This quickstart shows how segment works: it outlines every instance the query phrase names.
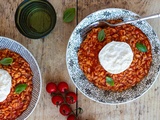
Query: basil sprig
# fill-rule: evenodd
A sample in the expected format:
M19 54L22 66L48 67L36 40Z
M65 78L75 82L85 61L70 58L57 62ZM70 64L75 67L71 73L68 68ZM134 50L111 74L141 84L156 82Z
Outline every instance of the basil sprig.
M2 58L4 59L0 60L0 64L5 65L11 65L13 61L13 59L9 57L7 58Z
M104 29L98 32L98 39L101 43L104 39L105 37L105 34Z
M21 84L18 84L15 88L15 93L19 94L24 91L27 87L27 84L23 84L25 83Z
M68 8L68 9L64 11L63 17L63 21L69 23L67 22L72 22L74 20L75 16L75 8Z
M106 78L106 82L111 86L114 86L114 80L110 77L107 76Z
M139 51L143 52L147 52L147 48L144 44L140 43L136 43L136 47Z

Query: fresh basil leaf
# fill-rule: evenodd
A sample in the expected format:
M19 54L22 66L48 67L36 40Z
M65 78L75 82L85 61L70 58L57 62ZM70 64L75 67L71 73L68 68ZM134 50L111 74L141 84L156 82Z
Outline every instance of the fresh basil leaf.
M144 44L140 43L136 43L136 46L139 51L143 52L147 52L147 48Z
M114 86L114 82L112 78L110 77L106 77L106 81L110 86Z
M19 94L24 91L27 87L27 84L18 84L15 88L15 93Z
M63 21L69 23L67 22L72 22L74 20L75 16L75 8L68 8L68 9L64 11L63 17Z
M13 59L9 57L7 58L2 58L4 59L0 60L0 64L4 65L8 65L12 64L13 60Z
M101 43L104 39L105 37L105 34L104 29L98 32L98 39Z

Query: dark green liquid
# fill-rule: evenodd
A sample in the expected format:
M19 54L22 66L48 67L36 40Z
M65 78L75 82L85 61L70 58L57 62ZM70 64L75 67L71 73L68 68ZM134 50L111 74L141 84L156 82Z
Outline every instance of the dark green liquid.
M45 37L48 34L52 31L55 26L56 22L56 13L52 5L46 0L24 0L18 7L16 11L15 18L15 20L16 26L21 33L25 36L33 39L37 39Z
M35 32L41 33L45 32L50 28L51 22L51 18L46 11L40 10L41 9L37 10L39 9L35 10L34 11L30 13L28 20L28 27L29 25L31 29Z

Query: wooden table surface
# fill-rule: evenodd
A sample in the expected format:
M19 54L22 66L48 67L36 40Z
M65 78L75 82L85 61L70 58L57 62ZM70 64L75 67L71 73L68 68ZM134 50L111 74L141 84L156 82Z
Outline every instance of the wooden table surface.
M69 38L73 30L80 21L85 17L91 13L101 9L108 8L122 8L130 10L142 16L144 16L160 12L160 0L48 0L54 7L56 11L57 15L57 21L56 25L54 29L48 36L43 39L35 40L29 39L20 34L15 26L14 19L15 12L17 7L23 0L0 0L0 36L8 37L15 40L19 42L27 48L33 54L37 61L39 65L42 75L42 81L43 85L40 99L36 108L28 119L29 120L66 120L66 117L62 116L59 112L58 108L52 104L50 95L46 93L45 87L48 82L52 81L57 83L61 81L66 81L69 85L71 91L77 91L69 76L66 65L66 49ZM160 79L158 79L149 91L144 95L138 99L132 102L126 104L118 105L106 105L95 102L85 97L82 93L78 91L78 106L83 108L84 112L79 116L81 120L160 120ZM76 8L76 17L73 22L69 23L64 23L62 19L63 14L64 10L72 7ZM160 19L153 19L148 21L151 25L160 38ZM76 109L76 104L71 107Z

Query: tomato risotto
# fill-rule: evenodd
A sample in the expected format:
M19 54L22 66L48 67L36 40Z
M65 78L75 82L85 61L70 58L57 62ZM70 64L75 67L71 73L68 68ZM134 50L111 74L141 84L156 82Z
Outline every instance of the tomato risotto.
M8 58L8 57L13 59L13 63L10 65L1 65L0 63L0 69L4 69L4 70L8 71L8 72L12 78L12 83L11 90L9 94L5 100L1 102L0 103L0 120L13 120L15 119L23 113L27 108L31 100L32 94L32 76L33 78L32 72L30 66L27 62L27 61L22 58L18 53L11 51L7 49L1 49L0 52L0 60L2 60L4 58ZM26 89L22 92L20 93L16 93L15 90L16 86L21 84L25 84L27 85Z
M114 27L108 27L110 26L104 27L100 27L94 28L88 33L86 37L81 44L79 49L78 52L78 60L80 67L87 79L98 87L105 90L118 91L122 91L130 88L138 83L148 74L152 60L151 47L150 43L147 37L140 29L135 26L130 24ZM114 74L110 73L103 68L100 63L98 56L99 53L104 46L113 41L121 42L125 42L131 47L133 54L133 60L130 65L126 70L120 73L116 74ZM143 52L137 49L136 45L137 43L141 43L146 46L147 52ZM103 28L105 35L105 37L103 41L99 41L98 39L98 35L99 33ZM113 79L115 85L111 85L106 82L106 77L108 76ZM118 22L115 20L108 21L112 23Z

